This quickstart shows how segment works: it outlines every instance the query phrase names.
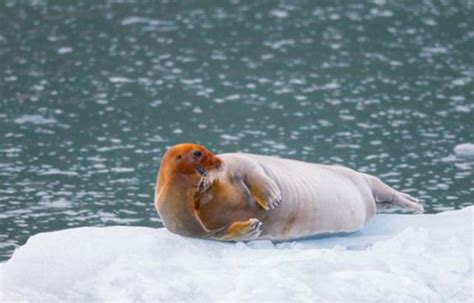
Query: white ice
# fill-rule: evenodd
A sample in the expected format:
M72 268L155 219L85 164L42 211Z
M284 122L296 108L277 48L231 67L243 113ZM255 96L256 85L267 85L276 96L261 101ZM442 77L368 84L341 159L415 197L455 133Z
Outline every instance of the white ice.
M0 265L0 302L17 300L51 302L91 301L112 302L144 301L149 302L259 302L263 301L336 302L473 302L473 224L474 206L460 210L433 215L378 215L360 232L348 235L277 244L266 241L235 244L185 238L170 233L164 229L137 227L78 228L39 234L31 237L23 247L17 249L10 260Z

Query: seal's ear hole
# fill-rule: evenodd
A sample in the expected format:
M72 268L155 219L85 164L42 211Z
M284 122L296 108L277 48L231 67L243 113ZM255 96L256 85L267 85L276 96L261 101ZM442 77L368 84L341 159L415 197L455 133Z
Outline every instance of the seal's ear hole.
M202 154L202 152L200 151L195 151L194 150L193 155L195 158L199 158Z
M182 155L178 155L176 158L176 160L180 160L182 157Z

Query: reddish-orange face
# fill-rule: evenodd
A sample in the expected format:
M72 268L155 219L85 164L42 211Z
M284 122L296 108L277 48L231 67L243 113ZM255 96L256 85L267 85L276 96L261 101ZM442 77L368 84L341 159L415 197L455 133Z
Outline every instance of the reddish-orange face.
M167 174L195 174L204 175L207 171L220 168L222 164L221 160L203 146L197 144L187 143L179 144L172 147L163 156L161 169L166 171Z

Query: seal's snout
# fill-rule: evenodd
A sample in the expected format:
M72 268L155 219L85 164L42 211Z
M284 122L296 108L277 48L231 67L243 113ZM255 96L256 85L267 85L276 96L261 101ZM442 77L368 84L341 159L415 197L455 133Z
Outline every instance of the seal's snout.
M216 169L221 169L223 166L223 162L219 157L215 156L214 159L214 165Z
M222 160L213 154L209 152L209 154L205 155L202 160L202 164L206 171L212 170L216 170L221 168L222 166Z

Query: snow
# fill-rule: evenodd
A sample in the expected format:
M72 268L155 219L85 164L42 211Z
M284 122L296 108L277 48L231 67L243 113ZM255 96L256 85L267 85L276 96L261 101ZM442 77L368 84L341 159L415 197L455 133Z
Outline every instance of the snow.
M225 243L185 238L170 233L163 228L127 227L121 226L104 228L86 227L39 234L31 237L24 246L16 250L10 260L0 265L0 302L17 300L55 302L77 301L86 302L94 301L201 302L289 301L310 302L473 302L473 225L474 205L465 209L432 215L376 215L362 231L353 234L283 243L272 243L268 241L258 241L247 243Z

